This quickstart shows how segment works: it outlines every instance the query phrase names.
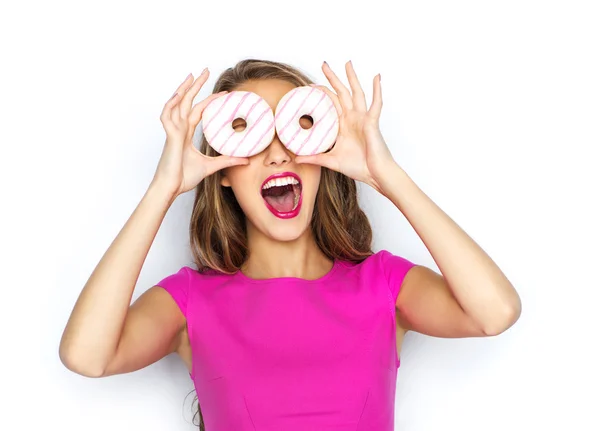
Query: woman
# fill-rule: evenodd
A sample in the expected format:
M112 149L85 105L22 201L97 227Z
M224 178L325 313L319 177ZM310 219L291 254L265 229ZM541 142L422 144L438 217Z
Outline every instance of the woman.
M158 168L145 196L92 273L72 312L61 341L60 358L69 369L84 376L99 377L135 371L176 351L187 366L199 399L200 428L209 431L232 430L393 430L396 375L403 336L410 330L438 337L473 337L498 335L515 323L522 307L515 289L488 255L453 221L425 195L394 160L378 127L382 103L380 75L373 80L373 99L369 108L351 63L346 64L349 90L325 62L322 69L335 92L321 86L335 104L341 126L332 150L314 156L297 156L282 145L277 135L265 150L246 159L220 155L203 140L199 152L191 142L205 106L225 92L240 90L257 93L274 111L280 99L293 88L312 84L308 77L288 65L271 61L245 60L221 74L211 96L192 107L192 101L208 78L206 69L195 81L190 74L165 106L160 119L168 135ZM197 269L186 267L155 284L130 305L132 294L147 253L169 207L177 196L195 188L196 196L190 226L190 239ZM371 249L371 227L358 204L355 180L369 185L392 201L426 245L443 275L384 250L374 253ZM282 215L272 209L264 187L274 178L280 178L280 194L294 193L294 208ZM235 130L243 130L244 123L233 123Z

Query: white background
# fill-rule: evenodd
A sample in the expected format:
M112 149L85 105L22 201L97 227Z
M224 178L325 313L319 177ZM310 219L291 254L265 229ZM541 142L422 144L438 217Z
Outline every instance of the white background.
M73 304L92 270L140 200L152 178L165 137L159 118L164 103L190 71L196 76L207 65L214 74L199 96L207 96L218 73L242 58L253 57L284 61L299 67L324 84L320 63L326 59L341 76L345 60L352 59L370 99L372 77L381 72L384 97L382 131L396 159L418 185L493 257L522 295L523 313L519 322L502 336L485 339L441 340L411 333L405 341L397 384L396 429L404 431L443 430L600 430L598 365L599 247L600 44L599 3L592 1L342 1L116 2L58 1L3 3L0 10L1 69L0 92L2 219L0 226L2 293L0 301L2 341L0 430L190 430L192 386L182 363L173 355L137 373L93 380L66 371L58 359L58 343ZM138 280L135 297L163 277L190 263L187 231L193 196L191 192L178 198L166 216ZM375 249L385 248L435 269L431 256L402 214L390 202L368 187L360 188L360 199L375 228Z

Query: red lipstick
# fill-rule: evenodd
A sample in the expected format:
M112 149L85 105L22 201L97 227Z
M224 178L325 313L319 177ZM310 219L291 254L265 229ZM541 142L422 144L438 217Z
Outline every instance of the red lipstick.
M265 184L269 181L273 179L285 177L291 177L295 178L298 182L300 186L298 201L296 208L291 211L287 212L281 212L272 207L267 200L263 197L266 207L277 217L283 219L289 219L295 217L299 214L301 208L302 202L302 182L299 176L292 172L283 172L271 175L265 179L261 185L261 198L262 196L262 190Z

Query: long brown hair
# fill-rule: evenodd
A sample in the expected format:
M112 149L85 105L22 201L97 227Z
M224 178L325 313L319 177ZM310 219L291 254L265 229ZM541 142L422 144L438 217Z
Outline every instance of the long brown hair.
M245 261L248 252L245 216L231 189L221 185L222 172L218 171L212 175L202 180L197 187L190 224L190 243L195 262L200 272L215 271L230 274L237 272ZM368 219L358 204L357 188L355 180L335 171L322 167L321 177L310 225L314 238L321 251L331 259L344 260L359 263L372 254L372 230ZM297 86L304 86L313 83L306 74L287 64L265 60L247 59L224 71L217 80L212 93L234 90L246 81L276 79L287 81ZM203 137L200 146L200 152L209 156L219 155ZM198 404L199 430L205 431L201 410Z

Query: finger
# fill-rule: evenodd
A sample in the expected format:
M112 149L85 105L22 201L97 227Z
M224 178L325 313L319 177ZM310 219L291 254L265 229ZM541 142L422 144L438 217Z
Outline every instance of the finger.
M379 73L373 80L373 97L371 106L368 112L368 115L375 120L379 120L382 108L382 103L381 80L381 76Z
M317 165L328 168L334 170L338 171L338 166L337 159L329 153L321 153L316 155L296 156L294 162L300 164L304 163Z
M214 100L218 98L227 93L227 91L221 91L223 92L215 93L210 95L202 101L198 103L193 107L189 116L189 124L191 129L195 129L202 117L202 114L205 108Z
M176 92L166 103L160 116L160 120L165 128L170 127L171 121L172 110L177 103L179 102L180 98L179 94Z
M176 92L178 96L180 102L190 84L191 79L193 79L193 75L190 73L182 83L177 89ZM175 104L171 111L171 117L172 119L180 117L179 116L179 103Z
M318 88L326 93L331 99L334 105L337 112L338 116L342 116L343 112L343 109L338 97L335 93L325 86L315 84L311 84L310 86Z
M211 174L219 170L230 167L235 166L241 165L245 165L249 164L249 159L242 157L237 157L222 155L214 157L207 157L208 161L208 174Z
M353 104L354 108L362 112L366 112L367 111L365 95L363 91L351 61L348 61L345 66L348 79L352 92L352 96Z
M192 102L197 95L199 91L207 80L210 74L206 67L186 92L182 99L180 103L180 115L185 118L187 117L191 109Z
M322 68L325 75L328 80L338 96L342 105L346 109L352 109L352 98L350 92L333 71L326 62L324 62Z

